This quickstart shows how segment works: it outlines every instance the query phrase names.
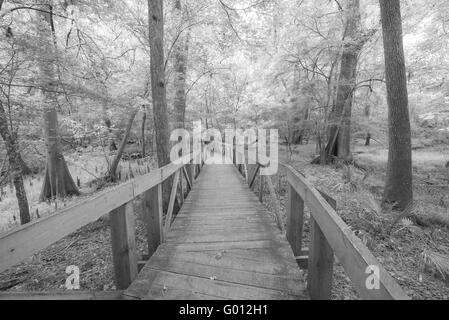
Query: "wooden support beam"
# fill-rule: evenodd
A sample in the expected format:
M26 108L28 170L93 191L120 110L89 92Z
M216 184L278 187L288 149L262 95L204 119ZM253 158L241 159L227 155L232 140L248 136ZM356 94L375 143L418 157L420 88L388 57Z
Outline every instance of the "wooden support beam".
M179 183L180 201L181 208L184 203L184 193L183 176L183 170L181 167L180 172L179 179Z
M334 255L332 250L320 228L312 216L310 221L311 225L311 235L308 265L308 278L307 282L309 295L312 300L331 300L332 279L334 259Z
M147 235L148 251L148 255L152 256L162 242L163 241L162 222L162 216L163 212L162 203L162 184L154 187L148 191L144 194L143 209L143 216L146 227Z
M260 168L260 164L257 164L254 170L254 172L250 178L249 181L249 187L252 189L254 185L254 183L257 177L257 175L259 172Z
M334 258L334 254L331 247L319 226L312 216L310 218L310 228L311 232L310 237L310 243L308 265L308 292L312 300L331 300ZM336 201L324 193L319 191L335 211L337 205Z
M138 272L135 236L135 228L133 207L133 203L132 201L114 210L110 214L111 240L116 287L120 290L126 289L136 277Z
M189 191L191 190L193 186L191 177L192 179L191 173L189 176L190 166L191 165L188 165L182 169L185 177L186 179L187 185L189 189Z
M263 202L264 185L264 176L262 175L260 175L259 180L259 200L262 204Z
M292 248L293 252L295 256L299 256L302 249L303 223L304 225L304 201L298 194L293 187L289 183L288 192L287 217L287 238Z
M169 204L166 217L164 231L164 239L165 237L169 231L171 225L173 213L174 205L176 197L178 185L180 175L180 171L178 170L175 174L172 187Z
M248 184L249 181L248 172L248 168L246 163L243 164L244 172L245 180L246 180Z

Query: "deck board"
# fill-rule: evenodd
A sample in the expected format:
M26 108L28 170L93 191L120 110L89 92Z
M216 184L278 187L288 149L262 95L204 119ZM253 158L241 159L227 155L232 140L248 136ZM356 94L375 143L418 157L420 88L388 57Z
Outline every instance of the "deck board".
M256 300L276 300L307 299L304 276L297 266L293 253L285 237L276 226L274 218L259 202L255 194L251 192L244 180L232 165L212 165L205 166L166 237L164 242L144 267L137 278L125 293L125 297L139 299L199 300L203 299Z

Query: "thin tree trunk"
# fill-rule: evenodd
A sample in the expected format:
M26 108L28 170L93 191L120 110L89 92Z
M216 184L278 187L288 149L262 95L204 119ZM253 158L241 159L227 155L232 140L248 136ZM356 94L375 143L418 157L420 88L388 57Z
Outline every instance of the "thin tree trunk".
M129 119L128 124L126 128L125 134L122 140L116 156L115 157L110 167L108 179L112 182L117 182L117 169L121 159L127 143L132 127L135 118L137 114L138 110L134 110Z
M165 65L164 48L164 31L163 8L163 0L148 0L149 18L149 39L150 49L151 81L153 108L154 122L157 149L158 165L162 167L170 163L170 134L166 95ZM165 211L168 207L173 179L173 178L167 179L163 186L163 205Z
M58 132L58 123L56 107L56 97L54 92L56 87L55 72L55 51L53 38L54 36L54 26L52 16L52 1L47 1L43 8L47 11L45 12L37 12L39 34L42 45L41 51L39 55L39 66L44 99L43 103L44 107L44 124L47 148L47 162L44 182L40 197L41 202L57 196L62 197L72 195L79 195L79 191L71 176L64 158L61 152L60 143L60 138Z
M400 0L380 0L381 15L382 23L385 58L385 66L387 90L387 97L389 109L389 152L387 172L387 179L383 199L384 203L396 204L395 209L404 210L413 200L412 156L410 119L408 105L407 79L406 77L405 62L403 44L402 21L400 7Z
M107 85L101 81L102 83L100 84L103 95L102 107L103 119L105 125L108 131L108 139L109 151L115 151L118 149L114 140L114 136L112 130L112 122L108 115L108 111L109 107L108 102L108 92ZM101 74L96 76L101 77Z
M365 142L365 146L370 146L371 140L371 135L368 131Z
M24 187L23 174L23 169L22 165L23 161L19 151L17 140L17 133L13 132L9 129L5 111L2 103L0 101L0 134L4 141L5 142L8 159L12 177L16 192L16 197L18 202L20 219L22 225L30 222L31 220L26 192Z

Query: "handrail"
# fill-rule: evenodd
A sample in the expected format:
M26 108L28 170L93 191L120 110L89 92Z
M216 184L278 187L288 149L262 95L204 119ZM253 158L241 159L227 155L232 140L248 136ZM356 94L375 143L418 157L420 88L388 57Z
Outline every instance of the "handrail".
M198 155L198 153L183 156L180 163L189 163L176 165L172 163L166 166L122 184L113 189L104 191L93 197L82 201L69 207L59 210L53 214L0 235L0 272L4 271L77 230L109 213L111 218L111 226L114 263L116 277L123 278L121 274L126 273L132 278L137 269L137 259L132 252L127 258L122 256L123 246L129 246L130 251L134 250L135 244L132 239L134 222L132 202L137 196L145 194L146 201L145 208L147 219L147 227L150 250L155 250L164 237L161 223L162 213L161 184L173 175L184 171L184 167L188 166L195 171L196 167L191 164ZM120 281L119 288L126 288L128 283L131 279ZM188 170L189 180L193 181L196 176L195 172ZM131 272L129 265L122 264L132 264Z
M344 268L354 287L362 299L377 300L409 300L410 298L378 261L370 251L335 211L331 204L337 202L329 197L326 201L322 194L314 187L295 169L289 165L279 163L280 167L285 169L289 186L289 195L287 209L287 236L295 255L300 256L307 251L302 248L302 236L304 220L304 206L308 207L311 213L310 222L311 235L310 246L307 259L308 279L308 289L311 299L330 299L331 294L334 254ZM259 197L262 202L263 181L271 178L260 176ZM257 166L253 175L257 175L259 169L264 166L257 161ZM255 177L250 180L250 187L253 187ZM240 154L246 162L245 156ZM229 151L229 145L225 145ZM251 159L253 163L255 159Z

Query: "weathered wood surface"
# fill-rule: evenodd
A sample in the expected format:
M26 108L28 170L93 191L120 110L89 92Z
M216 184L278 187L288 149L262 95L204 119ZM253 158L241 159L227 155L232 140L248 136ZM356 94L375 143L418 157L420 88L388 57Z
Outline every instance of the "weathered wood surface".
M174 222L165 240L140 273L138 277L124 294L125 298L134 299L301 299L307 299L304 277L298 267L291 249L285 237L277 227L273 218L259 202L257 196L250 191L244 179L232 165L212 165L205 167Z
M122 291L104 291L100 292L82 291L66 291L62 292L58 291L52 292L0 292L0 300L118 300L122 299L123 293Z

